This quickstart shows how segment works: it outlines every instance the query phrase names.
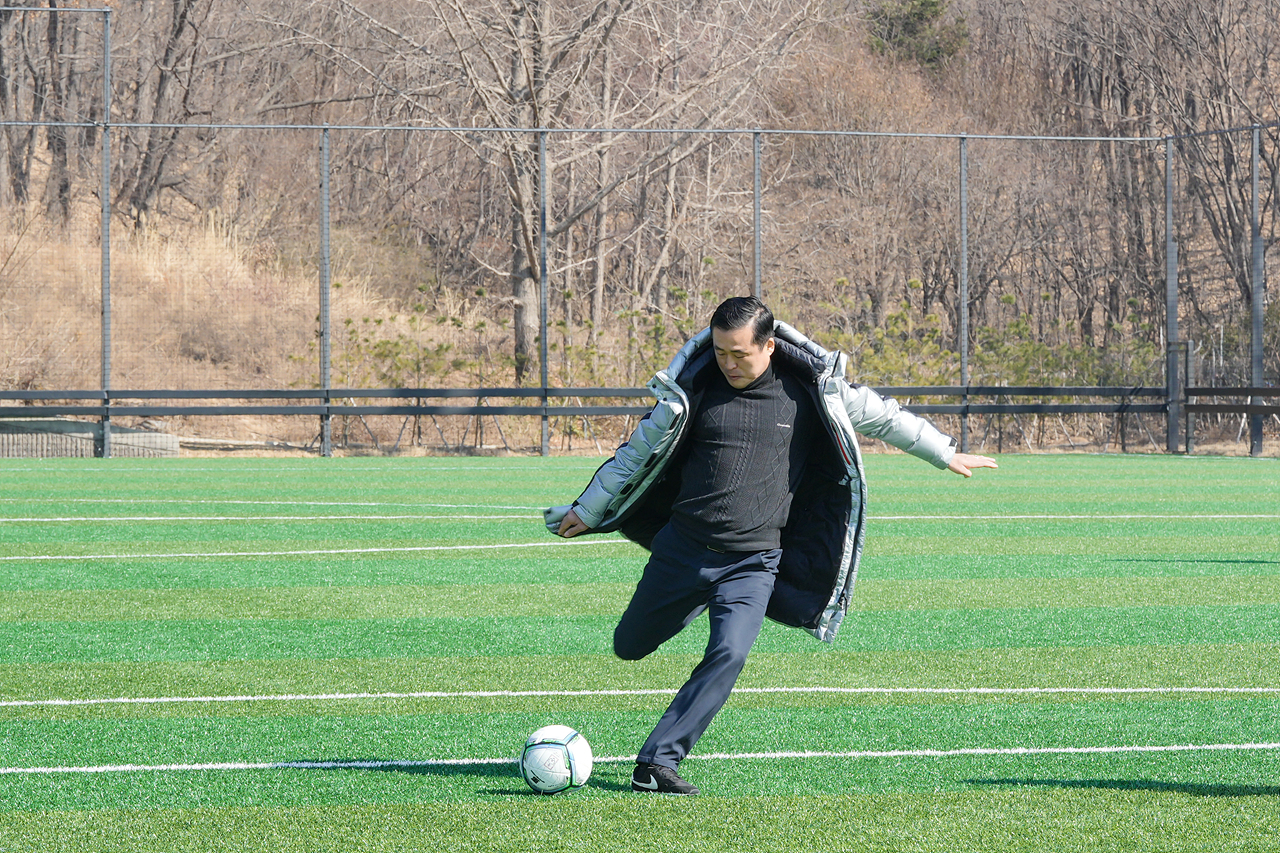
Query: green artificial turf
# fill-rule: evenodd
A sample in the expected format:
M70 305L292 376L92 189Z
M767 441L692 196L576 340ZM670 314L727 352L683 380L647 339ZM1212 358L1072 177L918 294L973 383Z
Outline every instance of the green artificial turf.
M600 462L590 459L0 460L0 850L787 850L1280 850L1280 730L1280 464L1272 460L1105 456L1010 456L967 482L900 455L868 455L870 522L858 589L836 642L828 647L798 630L767 623L734 695L682 769L705 793L691 801L630 794L627 762L694 664L707 635L703 618L644 662L619 662L610 653L611 631L644 562L644 551L614 536L560 543L542 527L540 508L572 500ZM602 758L585 790L550 798L532 795L510 764L528 731L553 721L578 726ZM207 765L222 762L306 765L255 769L162 769L85 773L12 771L118 765ZM1215 746L1235 749L920 755L913 751ZM782 759L769 753L807 751L838 755ZM379 761L376 770L315 764ZM121 698L167 701L50 704ZM622 691L560 697L546 691ZM812 685L863 692L803 692Z

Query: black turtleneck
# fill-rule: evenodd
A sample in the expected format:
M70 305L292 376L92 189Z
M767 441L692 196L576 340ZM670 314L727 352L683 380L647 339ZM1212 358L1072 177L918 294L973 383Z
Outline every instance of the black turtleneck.
M719 370L714 368L699 407L693 417L683 465L680 491L672 509L672 522L686 537L719 551L763 551L780 547L780 532L788 517L791 501L819 427L813 400L803 383L785 370L775 371L772 364L756 381L741 390L733 388Z

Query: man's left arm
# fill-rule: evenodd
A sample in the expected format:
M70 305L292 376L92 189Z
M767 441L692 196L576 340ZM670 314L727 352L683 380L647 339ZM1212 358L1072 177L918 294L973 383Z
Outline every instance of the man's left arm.
M855 430L931 463L936 467L949 470L968 478L976 468L998 468L996 461L988 457L958 452L955 439L937 430L929 421L903 409L894 399L882 397L870 388L843 383L841 390L846 411Z
M948 469L967 478L971 477L975 468L999 468L995 460L989 457L964 453L956 452L948 465Z

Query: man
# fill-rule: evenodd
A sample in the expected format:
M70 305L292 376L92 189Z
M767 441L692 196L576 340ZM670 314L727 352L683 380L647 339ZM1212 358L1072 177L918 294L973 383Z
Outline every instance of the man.
M699 791L676 770L728 698L766 616L832 641L849 603L865 523L865 491L855 430L878 438L936 465L969 477L975 467L998 467L991 458L956 452L954 440L866 388L845 382L845 356L829 353L775 318L755 297L735 297L719 305L708 329L688 342L669 366L649 383L659 402L628 440L598 471L574 505L545 510L548 529L563 537L617 529L652 553L614 635L614 653L626 660L642 659L707 610L711 629L706 652L637 755L632 790L694 795Z

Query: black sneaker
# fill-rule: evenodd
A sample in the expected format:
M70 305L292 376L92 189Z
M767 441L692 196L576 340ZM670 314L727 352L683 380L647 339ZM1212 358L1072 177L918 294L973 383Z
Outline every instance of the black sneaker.
M672 769L665 766L641 763L636 766L631 779L633 792L651 792L680 795L698 795L699 789L682 778Z

